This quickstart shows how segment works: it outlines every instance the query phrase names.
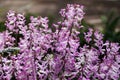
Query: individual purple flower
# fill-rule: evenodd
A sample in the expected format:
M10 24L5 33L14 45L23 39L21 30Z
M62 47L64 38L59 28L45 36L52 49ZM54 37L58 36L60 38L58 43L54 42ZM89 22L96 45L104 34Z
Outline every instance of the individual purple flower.
M84 33L86 41L89 43L91 41L92 41L93 29L89 28L89 31L86 33Z
M4 48L4 34L2 33L0 33L0 50L3 50Z

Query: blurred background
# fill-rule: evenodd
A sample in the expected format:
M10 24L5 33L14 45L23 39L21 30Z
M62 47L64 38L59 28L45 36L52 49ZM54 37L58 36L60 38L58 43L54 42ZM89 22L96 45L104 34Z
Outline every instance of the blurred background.
M58 15L60 9L65 7L67 5L65 4L74 3L80 4L85 6L85 8L84 10L86 14L85 13L85 18L82 22L83 25L87 27L89 26L94 28L98 29L105 34L104 40L108 39L115 42L119 42L120 44L120 0L0 0L0 31L4 30L4 22L6 18L6 15L9 10L13 10L20 13L25 13L26 18L29 22L29 18L32 14L32 16L48 16L48 17L50 20L50 25L57 20L59 20L60 17L59 14Z

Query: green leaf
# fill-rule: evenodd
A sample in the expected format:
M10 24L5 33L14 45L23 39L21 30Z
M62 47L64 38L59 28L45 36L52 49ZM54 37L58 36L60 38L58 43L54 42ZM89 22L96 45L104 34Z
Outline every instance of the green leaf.
M2 32L6 30L6 28L4 24L4 22L0 22L0 32Z

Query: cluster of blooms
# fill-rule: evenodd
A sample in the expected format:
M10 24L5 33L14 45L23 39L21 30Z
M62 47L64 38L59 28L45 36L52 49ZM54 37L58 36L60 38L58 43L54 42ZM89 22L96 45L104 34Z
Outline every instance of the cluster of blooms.
M62 21L60 21L53 25L54 29L55 27L55 31L50 30L52 29L48 27L48 21L47 17L44 18L40 17L34 18L36 17L31 16L30 21L32 21L28 24L25 23L25 18L23 14L17 14L13 11L8 12L6 24L7 30L1 33L0 34L0 54L0 67L0 80L12 80L10 79L19 80L112 80L110 79L117 80L120 76L120 51L119 53L120 48L119 44L107 41L105 43L103 40L103 34L102 34L98 31L94 31L93 29L89 29L88 32L84 32L84 38L86 42L82 47L80 44L80 40L78 35L81 33L78 31L84 27L81 25L81 21L83 18L84 14L83 10L83 6L82 6L75 4L68 4L66 9L62 9L60 12L61 16L63 17ZM4 50L11 47L11 48L15 47L19 48L19 50L17 54L12 54L15 52L11 50L7 51L2 51ZM3 56L2 54L8 54L7 56Z

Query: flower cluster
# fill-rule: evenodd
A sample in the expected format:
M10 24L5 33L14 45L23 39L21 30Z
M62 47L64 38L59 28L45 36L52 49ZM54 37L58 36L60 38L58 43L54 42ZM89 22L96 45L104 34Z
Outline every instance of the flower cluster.
M83 6L81 6L77 4L68 4L66 8L65 9L61 9L60 13L62 17L62 21L60 21L53 25L52 27L54 27L55 31L52 31L48 24L49 21L47 17L35 17L31 16L30 19L31 22L27 24L25 23L25 19L24 14L17 14L13 11L8 12L6 24L7 30L1 33L0 34L0 80L13 80L11 79L18 80L117 80L120 76L120 47L118 43L114 43L109 41L103 41L103 36L105 36L98 31L94 31L93 29L89 29L88 32L84 33L85 44L81 46L79 35L80 33L80 29L85 28L81 25L81 21L83 18L84 14L83 10Z

